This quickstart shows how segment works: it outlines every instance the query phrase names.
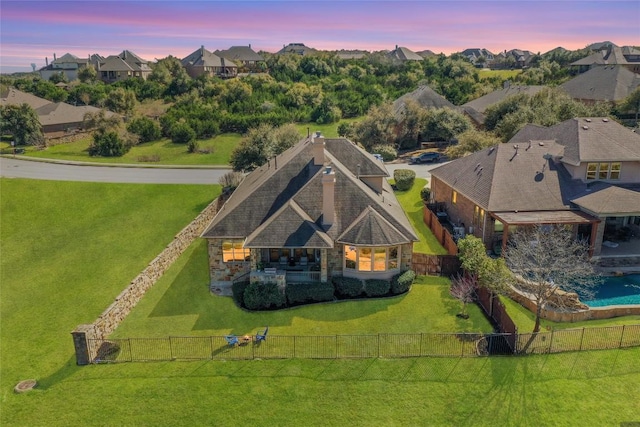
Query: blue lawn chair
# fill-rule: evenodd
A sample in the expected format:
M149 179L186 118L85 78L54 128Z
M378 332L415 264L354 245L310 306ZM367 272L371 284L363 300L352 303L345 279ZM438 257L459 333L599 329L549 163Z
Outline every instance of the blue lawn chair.
M256 343L263 341L267 340L266 339L269 327L267 326L262 334L261 335L259 331L256 335Z
M237 336L233 335L228 335L224 337L227 342L229 346L233 347L234 346L239 345L239 341Z

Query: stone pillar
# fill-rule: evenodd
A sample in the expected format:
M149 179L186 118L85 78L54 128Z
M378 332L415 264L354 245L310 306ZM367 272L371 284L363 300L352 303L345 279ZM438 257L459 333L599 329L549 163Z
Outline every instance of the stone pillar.
M321 271L320 281L323 282L327 282L328 280L328 264L327 253L327 249L321 249L321 261L320 259L321 268L320 273Z
M95 329L93 324L86 324L82 325L78 325L72 333L76 357L76 364L81 366L90 364L95 357L95 344L92 345L89 340L92 340L96 338L95 333Z

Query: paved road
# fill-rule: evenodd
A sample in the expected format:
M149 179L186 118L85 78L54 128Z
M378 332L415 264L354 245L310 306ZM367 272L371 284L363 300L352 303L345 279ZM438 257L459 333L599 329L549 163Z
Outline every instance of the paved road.
M0 176L11 178L24 178L50 180L100 182L131 183L189 184L217 184L220 178L231 169L210 168L142 167L131 167L96 165L56 163L15 159L6 157L0 157ZM394 170L399 168L415 170L418 177L430 179L430 170L440 164L409 165L405 163L385 164L392 178Z

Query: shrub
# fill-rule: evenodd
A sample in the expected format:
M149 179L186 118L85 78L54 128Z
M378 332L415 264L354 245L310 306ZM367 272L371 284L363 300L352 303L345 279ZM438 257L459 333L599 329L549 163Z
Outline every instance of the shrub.
M254 310L261 310L281 307L285 305L285 296L280 291L276 283L250 283L246 288L244 292L244 303L247 309Z
M135 134L139 136L141 143L153 141L160 139L162 134L160 126L157 122L153 120L146 117L139 117L132 120L127 126L128 131Z
M420 194L422 200L426 202L429 202L430 200L430 196L431 192L430 188L425 186L425 187L422 188Z
M173 143L178 143L187 144L192 141L196 139L196 134L194 130L190 126L185 123L176 123L171 130L171 138Z
M366 295L370 297L382 296L388 294L391 286L390 280L374 279L369 279L365 281L365 287L364 287Z
M199 143L197 140L193 139L187 143L187 149L189 153L193 153L198 152L199 147Z
M372 149L372 154L380 154L385 162L394 161L397 157L397 151L393 146L389 145L375 145Z
M89 147L88 151L90 156L117 157L121 157L130 149L115 131L107 131L105 132L96 132L93 137L93 142Z
M232 285L232 292L233 298L235 302L238 306L245 307L244 302L244 293L249 284L249 281L244 281L240 282L234 282Z
M363 283L360 279L338 276L332 278L332 282L335 287L336 291L339 296L348 297L356 297L362 295L363 291Z
M394 294L399 294L407 292L415 279L416 275L413 270L408 270L404 272L394 276L391 281L391 292Z
M394 177L396 188L400 191L407 191L411 189L413 185L416 176L415 171L407 169L398 169L394 171Z
M329 282L317 282L314 283L287 284L286 291L287 300L289 304L300 304L313 302L332 301L334 298L334 294L335 290L333 284Z

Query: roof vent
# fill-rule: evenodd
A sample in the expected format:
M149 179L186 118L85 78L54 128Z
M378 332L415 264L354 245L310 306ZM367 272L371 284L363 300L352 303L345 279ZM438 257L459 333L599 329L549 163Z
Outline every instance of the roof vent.
M539 143L538 141L539 146L544 146L545 145L544 142L540 141Z
M584 130L588 130L589 129L588 126L586 126L586 125L582 127Z
M591 121L591 119L590 118L586 118L585 121L590 123Z
M606 123L607 122L609 122L609 119L607 118L603 118L602 121Z

